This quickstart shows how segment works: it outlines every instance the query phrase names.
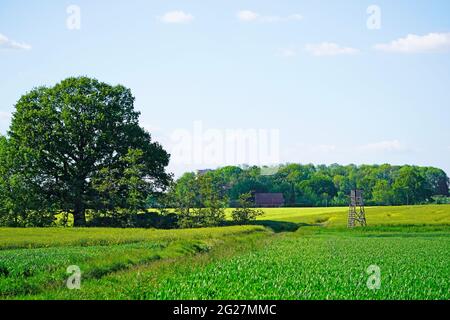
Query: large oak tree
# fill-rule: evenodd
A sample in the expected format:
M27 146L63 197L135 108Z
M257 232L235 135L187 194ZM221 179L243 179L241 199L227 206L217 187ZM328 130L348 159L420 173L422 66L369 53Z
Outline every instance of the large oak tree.
M134 98L129 90L121 85L113 86L85 77L67 79L52 87L39 87L21 97L16 106L9 133L11 142L26 161L21 169L27 173L28 181L48 199L54 199L60 209L73 214L74 226L84 226L86 222L86 210L94 209L100 195L94 187L92 182L100 172L107 170L125 170L122 159L128 155L130 150L139 150L142 154L141 161L142 179L151 184L153 192L163 190L169 184L171 176L164 171L169 161L169 154L156 142L152 142L150 134L139 125L139 113L134 108Z

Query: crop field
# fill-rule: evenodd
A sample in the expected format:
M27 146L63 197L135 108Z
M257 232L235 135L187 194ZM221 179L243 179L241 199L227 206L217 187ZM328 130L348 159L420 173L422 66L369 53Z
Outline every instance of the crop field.
M415 225L426 224L432 225L441 224L445 224L450 225L450 205L424 205L422 206L377 207L366 207L368 224L373 226L394 225L407 225L411 224ZM341 208L280 208L266 209L266 214L260 219L268 220L315 224L320 223L334 227L341 227L346 226L347 220L348 208L339 207Z
M216 228L176 230L50 228L46 229L0 229L0 299L297 299L450 299L450 205L431 205L427 206L383 207L367 208L368 227L351 230L345 228L347 208L323 208L305 209L291 208L265 209L266 214L252 226L236 226ZM81 271L81 289L67 289L66 281L71 275L66 268L76 265Z

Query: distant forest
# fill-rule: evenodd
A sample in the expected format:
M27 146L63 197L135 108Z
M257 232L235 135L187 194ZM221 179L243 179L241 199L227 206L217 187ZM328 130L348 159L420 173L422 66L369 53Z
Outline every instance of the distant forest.
M217 191L233 206L241 194L248 193L283 193L285 200L285 205L302 207L311 206L348 206L348 196L351 190L357 188L363 190L366 205L406 205L442 202L447 202L449 194L449 178L443 170L431 167L381 165L348 165L344 166L336 164L330 165L316 165L286 164L277 168L245 167L229 166L197 174L193 173L186 173L176 181L171 193L181 195L183 189L195 189L196 181L200 181L199 176L207 177ZM273 174L264 174L269 171Z

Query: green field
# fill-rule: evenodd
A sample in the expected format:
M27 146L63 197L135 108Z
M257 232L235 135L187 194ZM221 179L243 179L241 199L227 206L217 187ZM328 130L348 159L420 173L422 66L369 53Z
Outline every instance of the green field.
M0 229L0 299L450 299L450 205L431 206L379 207L367 208L368 228L346 229L347 208L291 208L265 209L266 214L253 226L242 226L187 230L97 229L48 228L44 229ZM81 290L69 290L66 286L67 266L78 265L82 271ZM370 266L376 266L380 272L379 288L369 288L367 283L372 274L367 271Z

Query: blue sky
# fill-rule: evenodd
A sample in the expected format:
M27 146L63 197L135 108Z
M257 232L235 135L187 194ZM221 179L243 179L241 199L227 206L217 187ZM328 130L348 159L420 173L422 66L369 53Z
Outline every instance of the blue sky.
M174 147L173 133L183 129L191 131L200 120L204 129L223 132L236 129L279 130L279 162L362 164L384 163L440 166L450 174L450 2L446 0L410 1L401 0L307 1L209 1L191 0L151 1L93 0L53 1L0 0L0 132L5 133L9 125L9 118L19 97L35 86L52 85L69 76L87 75L112 84L123 84L131 89L136 98L136 108L142 112L141 122L170 152ZM220 164L185 161L172 161L170 169L176 173ZM375 4L381 14L380 29L369 29L366 22L371 16L366 9ZM66 11L71 4L80 9L80 29L69 30L66 20L74 16Z

